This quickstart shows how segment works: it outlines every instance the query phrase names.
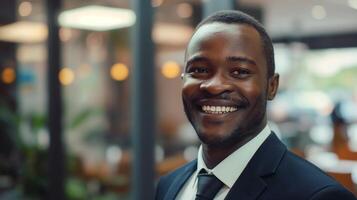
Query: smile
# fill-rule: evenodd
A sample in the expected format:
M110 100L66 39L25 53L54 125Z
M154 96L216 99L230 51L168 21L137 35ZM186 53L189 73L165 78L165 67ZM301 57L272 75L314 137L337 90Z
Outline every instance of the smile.
M216 106L204 105L201 107L203 112L211 114L223 114L237 111L237 107L227 106Z

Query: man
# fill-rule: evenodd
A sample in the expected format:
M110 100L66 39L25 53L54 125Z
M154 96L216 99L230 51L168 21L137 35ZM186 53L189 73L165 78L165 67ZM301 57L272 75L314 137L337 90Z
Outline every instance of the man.
M185 56L186 66L182 77L183 81L182 97L186 114L202 143L198 154L198 158L166 176L161 178L157 188L156 199L163 199L167 200L178 199L188 200L193 199L229 199L250 200L257 199L278 200L329 199L348 200L356 199L353 195L339 184L316 167L289 152L267 125L266 109L267 101L273 99L277 91L279 80L279 75L275 73L273 48L272 43L264 28L253 18L241 12L235 11L221 11L207 18L198 25L188 45Z

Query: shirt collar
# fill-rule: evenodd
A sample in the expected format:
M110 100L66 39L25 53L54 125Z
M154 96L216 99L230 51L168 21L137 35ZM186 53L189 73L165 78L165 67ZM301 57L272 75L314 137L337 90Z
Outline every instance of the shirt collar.
M202 154L202 144L199 148L197 160L197 167L196 176L201 169L205 169L208 173L212 173L227 186L228 186L230 189L239 177L250 160L261 145L270 134L272 132L267 124L264 129L256 136L244 145L235 151L218 164L215 168L209 170L203 159Z

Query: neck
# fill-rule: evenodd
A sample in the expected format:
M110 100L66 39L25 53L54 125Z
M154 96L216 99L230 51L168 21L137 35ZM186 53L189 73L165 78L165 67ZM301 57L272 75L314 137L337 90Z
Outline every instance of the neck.
M202 144L202 156L204 161L206 165L209 169L213 169L216 166L223 160L235 151L247 143L256 136L264 129L265 125L263 126L258 128L258 130L250 133L244 134L232 144L222 144L218 145Z

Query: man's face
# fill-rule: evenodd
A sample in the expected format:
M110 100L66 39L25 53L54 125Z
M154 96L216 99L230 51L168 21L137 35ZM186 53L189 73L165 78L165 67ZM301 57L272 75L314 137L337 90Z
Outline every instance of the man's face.
M266 123L266 106L267 100L274 97L278 83L278 75L274 76L268 80L266 61L259 33L253 28L247 25L241 24L210 23L202 26L196 31L189 43L186 55L186 64L183 81L182 97L186 114L196 131L200 139L204 144L218 146L237 143L255 135L263 129Z

